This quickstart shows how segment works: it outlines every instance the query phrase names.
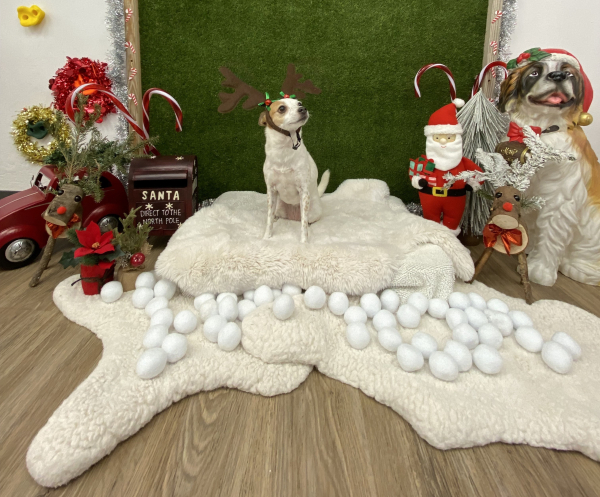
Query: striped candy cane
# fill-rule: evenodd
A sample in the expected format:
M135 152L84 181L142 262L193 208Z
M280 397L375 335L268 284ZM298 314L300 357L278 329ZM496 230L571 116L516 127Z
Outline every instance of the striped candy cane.
M125 22L127 23L131 18L133 14L133 10L129 8L126 8L125 11Z
M133 67L130 69L130 73L128 79L129 81L133 80L135 76L137 73L137 69Z
M493 24L497 22L502 16L503 15L503 11L499 10L496 10L493 19L491 20L491 24Z
M492 41L491 40L490 45L492 49L493 54L496 55L498 51L498 45L497 41Z
M506 63L502 61L495 61L486 65L481 71L477 78L476 78L472 89L471 96L472 97L479 91L485 75L489 70L497 67L502 68L505 77L509 76L508 75L508 71L506 68Z
M145 135L149 137L149 106L150 100L153 95L157 95L161 96L167 100L171 106L175 114L176 122L176 132L182 132L182 111L177 101L168 93L158 88L149 88L144 94L142 102L143 112L143 130ZM149 144L146 148L146 153L151 153L155 155L159 155L159 151Z
M130 49L132 53L136 53L136 50L133 44L130 41L126 41L124 45L126 49Z
M419 98L421 97L421 93L419 87L419 83L421 78L424 73L430 69L438 68L444 72L447 76L449 81L449 85L451 97L453 101L456 97L456 87L452 72L450 71L448 67L442 64L436 64L429 64L421 68L417 73L414 79L414 88L416 97Z
M129 100L132 100L134 104L134 105L138 106L137 99L134 93L129 93L128 96Z

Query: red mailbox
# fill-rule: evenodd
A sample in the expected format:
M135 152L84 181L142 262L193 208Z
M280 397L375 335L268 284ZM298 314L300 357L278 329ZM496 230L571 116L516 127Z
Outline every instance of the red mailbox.
M153 228L151 235L172 235L184 221L195 213L197 208L197 156L188 156L159 156L152 158L136 158L132 160L128 175L129 203L129 208L136 208L141 207L137 214L137 221L144 224L151 224Z

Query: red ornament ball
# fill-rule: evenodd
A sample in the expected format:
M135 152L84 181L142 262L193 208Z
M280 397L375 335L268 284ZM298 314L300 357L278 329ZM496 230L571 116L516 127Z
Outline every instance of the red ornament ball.
M138 252L138 253L133 254L130 259L130 262L131 266L136 267L141 266L145 261L145 255L142 253Z
M268 98L265 102L266 107L267 106L270 106L272 103L273 102L269 99Z

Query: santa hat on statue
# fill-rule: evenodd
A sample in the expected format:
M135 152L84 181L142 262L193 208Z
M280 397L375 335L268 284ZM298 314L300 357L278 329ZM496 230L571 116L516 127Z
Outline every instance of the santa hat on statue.
M420 80L423 74L430 69L437 68L443 71L448 77L452 103L445 105L433 113L424 129L425 136L430 136L436 134L462 134L463 130L457 119L457 109L462 107L465 103L463 99L456 98L456 87L453 76L448 67L442 64L429 64L420 68L415 77L414 82L415 95L420 99L421 95L419 87Z
M573 66L579 70L584 82L584 90L583 111L587 113L593 99L593 89L590 81L583 69L581 64L577 58L566 50L549 48L549 49L532 48L522 53L515 59L510 60L507 64L507 69L512 70L519 67L522 67L532 62L543 60L552 60L565 62Z

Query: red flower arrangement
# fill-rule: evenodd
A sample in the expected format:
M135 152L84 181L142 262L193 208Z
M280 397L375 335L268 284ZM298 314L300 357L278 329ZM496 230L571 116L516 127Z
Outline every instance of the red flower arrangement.
M77 237L79 242L82 246L74 251L74 258L79 258L93 254L100 255L115 251L115 247L111 242L114 237L112 230L101 235L100 227L92 221L86 230L76 230ZM111 261L99 259L97 265L105 269L110 267L114 263Z
M75 88L87 83L96 83L101 85L111 91L112 86L112 82L106 73L107 67L106 62L94 61L86 57L80 58L73 58L67 57L67 63L61 68L57 70L55 76L49 80L49 87L52 91L54 96L54 107L65 113L65 103L68 96ZM88 116L94 112L94 106L99 104L101 111L100 117L96 122L102 122L104 116L110 113L115 113L116 109L114 104L106 94L98 92L95 90L86 90L81 93L89 97L85 109Z

